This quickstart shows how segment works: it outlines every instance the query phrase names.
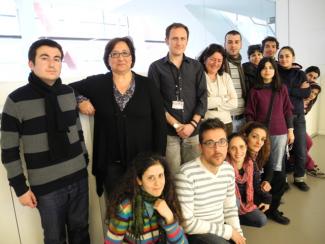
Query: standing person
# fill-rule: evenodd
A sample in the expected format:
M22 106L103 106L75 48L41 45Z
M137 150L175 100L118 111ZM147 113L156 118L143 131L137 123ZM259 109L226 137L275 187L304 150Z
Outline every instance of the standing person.
M144 244L148 243L176 243L183 244L188 243L183 230L179 225L183 220L183 218L179 202L176 194L171 172L165 159L159 156L151 154L139 154L128 169L122 182L111 195L108 201L108 229L104 244L131 243L140 243Z
M274 37L272 36L268 36L262 40L262 52L264 57L270 57L274 59L275 61L276 57L276 54L279 48L279 44L278 40Z
M167 132L167 140L166 157L171 169L173 173L176 173L180 165L195 158L199 155L198 140L198 127L202 118L205 114L207 109L207 92L206 81L203 68L199 62L184 55L188 41L189 33L188 27L180 23L173 23L166 28L166 34L165 41L169 49L168 55L152 63L149 68L148 75L155 83L159 90L164 101L166 121L168 125Z
M159 92L151 80L135 73L131 70L135 62L135 49L133 43L129 37L123 37L110 40L106 45L103 59L106 66L110 72L91 76L83 80L70 84L81 96L80 110L88 114L94 114L93 169L93 173L96 177L97 188L97 192L99 196L103 194L103 184L107 193L112 192L133 159L140 152L152 151L161 155L165 155L166 141L166 126L164 118L164 114L163 103ZM89 101L83 101L85 96Z
M279 73L282 80L287 87L289 93L290 99L294 107L293 114L293 123L294 133L295 139L293 147L293 152L295 160L294 167L294 185L302 191L309 191L309 186L305 182L305 169L307 149L306 148L306 124L304 112L304 105L303 100L309 97L311 90L305 74L302 70L293 66L295 55L293 48L286 46L281 48L278 55L279 65Z
M269 163L271 165L274 172L271 180L272 192L272 202L269 213L269 216L281 224L289 224L285 221L278 221L276 213L278 207L282 196L284 192L285 182L284 161L286 146L294 142L292 105L285 85L281 83L277 69L277 65L273 58L269 57L264 57L260 62L257 69L258 75L258 82L255 87L251 91L247 103L245 114L248 121L257 121L265 124L269 129L271 144L271 149L272 153L270 156Z
M242 59L240 52L242 45L242 38L240 33L235 30L230 30L225 36L225 46L226 52L227 62L225 62L225 71L230 74L237 94L238 104L237 108L232 111L233 131L235 132L239 131L240 128L245 122L244 112L245 108L245 103L247 94L247 90L245 82L245 78L241 63Z
M76 109L77 103L72 89L61 82L60 75L62 66L63 52L62 47L55 41L48 39L42 39L34 42L30 47L28 54L29 66L31 70L28 79L29 83L17 89L8 96L4 106L1 124L1 138L2 160L8 174L9 183L14 189L20 203L31 208L37 208L40 214L42 227L44 231L44 244L66 243L66 231L68 235L69 244L85 244L90 243L88 228L88 177L87 168L88 158L78 113ZM26 163L27 175L23 171L23 157ZM25 157L19 154L21 149Z
M250 62L243 63L243 65L242 65L245 77L245 81L247 89L247 93L248 95L250 90L257 82L257 67L260 61L263 57L263 55L261 49L261 45L257 44L255 45L250 45L248 48L247 53L249 61Z
M235 189L239 211L239 216L241 225L246 225L256 227L261 227L265 225L267 221L267 216L263 213L268 210L271 202L272 197L270 193L262 191L260 184L261 184L260 173L256 163L250 158L247 148L246 138L242 134L234 133L227 139L229 140L228 155L228 160L234 168L235 173L236 185ZM260 203L256 204L253 199L260 199Z
M231 165L225 161L228 145L225 125L217 118L205 120L200 127L199 135L200 145L202 153L199 157L181 166L180 170L176 175L176 188L185 220L185 231L188 235L189 243L195 243L224 244L233 242L237 244L243 244L247 242L243 236L238 217L238 210L236 205L235 184L235 178L234 171Z
M201 54L198 59L204 68L207 82L208 98L208 110L205 115L205 119L212 118L218 118L226 125L227 131L227 135L230 135L232 132L232 122L231 115L230 111L237 108L237 95L231 78L229 74L224 71L226 59L225 49L221 45L215 44L211 44Z

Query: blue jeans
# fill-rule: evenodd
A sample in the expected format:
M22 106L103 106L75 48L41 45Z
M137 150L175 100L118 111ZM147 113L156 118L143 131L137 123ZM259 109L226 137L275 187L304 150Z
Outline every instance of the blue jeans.
M267 218L265 214L260 210L258 209L256 209L251 212L247 213L243 215L239 215L240 223L242 225L250 226L255 227L260 227L264 226L267 222Z
M282 134L284 135L278 135L270 136L271 144L271 152L269 162L272 166L272 169L275 171L282 171L282 167L284 162L284 158L287 142L287 138L288 138L287 134Z
M234 243L230 240L227 240L221 237L214 234L207 233L205 234L199 234L187 235L189 243L190 244L227 244Z
M294 163L294 176L295 180L300 181L304 181L305 169L307 151L306 146L306 125L305 118L304 114L300 114L298 115L294 115L293 119L294 129L294 134L295 138L293 146L293 150L292 152L294 155L295 162Z
M234 119L233 118L232 125L233 123L233 128L232 132L239 132L241 128L246 122L246 118L245 117L243 118L238 120Z
M88 185L88 178L85 178L72 184L36 198L38 202L37 207L40 213L42 226L44 231L44 244L62 244L66 243L66 229L67 231L69 244L90 244L90 239L88 229L88 216L89 208Z

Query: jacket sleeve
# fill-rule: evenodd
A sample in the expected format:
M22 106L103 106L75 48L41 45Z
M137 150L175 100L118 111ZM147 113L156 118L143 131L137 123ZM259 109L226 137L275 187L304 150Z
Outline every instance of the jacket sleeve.
M202 66L201 64L196 74L196 78L197 84L196 82L197 96L197 100L193 115L195 114L199 115L203 118L207 110L207 86L205 74Z
M257 106L256 102L255 89L253 88L249 91L248 97L245 110L245 116L247 121L255 121L256 119L256 106Z
M21 196L29 190L29 188L26 183L26 178L23 172L22 161L20 155L20 132L22 121L19 115L18 109L16 104L9 96L6 101L4 107L2 115L1 124L1 152L2 162L7 172L7 176L9 181L10 186L14 188L17 197Z
M295 85L289 88L288 88L290 96L292 96L303 99L306 98L308 98L310 95L311 91L310 87L308 88L300 88L301 84L307 80L305 73L302 71L300 71L296 81L292 83Z
M238 103L237 94L234 87L233 82L229 74L225 72L224 72L222 78L226 87L227 92L227 96L223 98L221 103L220 106L221 109L226 111L230 111L238 107Z
M258 169L256 164L254 162L254 176L253 180L254 190L254 194L256 194L261 203L271 204L272 196L271 194L267 192L263 192L260 185L261 184L261 180L260 173Z

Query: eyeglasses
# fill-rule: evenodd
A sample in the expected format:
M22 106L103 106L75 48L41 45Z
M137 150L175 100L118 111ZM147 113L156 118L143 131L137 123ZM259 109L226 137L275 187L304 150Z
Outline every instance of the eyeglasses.
M128 57L132 54L130 52L125 51L121 52L120 53L118 52L114 52L110 53L109 57L110 56L112 58L119 58L120 56L124 57Z
M228 142L226 138L222 138L218 140L219 141L209 140L202 143L202 144L209 148L215 148L216 146L220 147L224 147L227 146Z

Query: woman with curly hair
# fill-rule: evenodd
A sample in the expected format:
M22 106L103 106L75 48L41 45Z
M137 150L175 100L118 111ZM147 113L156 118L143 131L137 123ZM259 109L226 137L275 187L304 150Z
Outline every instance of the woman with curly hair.
M108 229L104 244L119 243L139 243L143 244L150 243L188 243L183 230L179 223L182 223L183 219L179 202L175 192L175 188L170 170L166 161L163 157L150 154L141 154L136 157L131 166L127 171L122 182L109 197L108 202Z

